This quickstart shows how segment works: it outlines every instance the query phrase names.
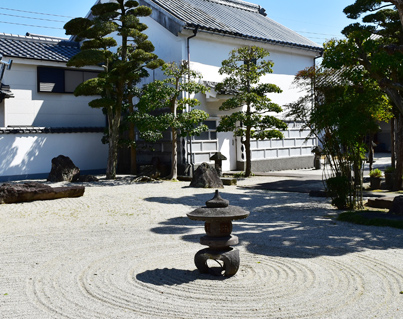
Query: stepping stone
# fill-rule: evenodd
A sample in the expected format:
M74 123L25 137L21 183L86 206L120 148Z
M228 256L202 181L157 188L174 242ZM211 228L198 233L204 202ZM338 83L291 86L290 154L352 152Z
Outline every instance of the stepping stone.
M391 209L393 203L394 197L382 197L378 198L369 198L367 204L367 206L375 208Z

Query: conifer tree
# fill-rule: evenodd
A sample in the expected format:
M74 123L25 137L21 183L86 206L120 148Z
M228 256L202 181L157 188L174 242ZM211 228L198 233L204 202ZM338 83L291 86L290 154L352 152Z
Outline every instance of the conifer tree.
M228 75L222 83L217 84L216 91L222 91L231 92L232 97L224 102L219 108L221 111L236 110L229 115L224 115L221 119L216 131L233 131L234 135L242 138L242 143L245 147L246 159L245 177L251 176L251 139L261 140L275 138L283 138L281 131L287 129L286 123L273 116L270 112L278 113L282 111L281 107L273 102L266 94L271 93L282 93L281 89L274 84L260 83L260 78L268 73L272 73L272 69L273 63L265 59L269 54L268 50L255 46L251 46L232 50L228 59L223 61L219 73Z
M133 98L136 93L135 86L143 78L148 76L147 69L155 69L164 63L153 53L154 47L143 32L147 29L146 25L140 22L140 17L145 17L151 15L151 9L145 6L140 6L137 1L116 0L115 2L101 3L94 5L91 9L91 18L74 18L64 26L66 34L75 36L77 41L82 41L81 50L78 54L71 58L67 65L76 67L93 66L102 66L104 70L99 73L98 77L88 80L78 86L74 92L75 96L90 95L96 95L101 96L88 103L92 108L101 108L107 117L108 125L106 140L109 145L109 149L106 176L107 180L116 178L117 158L122 116L126 112L133 112ZM134 141L132 141L132 150L134 150ZM134 132L134 127L130 130Z
M157 80L145 86L142 93L138 106L140 112L138 118L134 119L137 123L141 136L148 141L156 141L161 138L164 132L169 129L171 132L172 141L171 158L171 170L170 179L177 180L178 163L177 148L178 136L184 137L198 135L203 131L207 131L207 126L202 122L208 119L209 114L193 107L200 105L200 101L189 95L200 93L204 93L208 90L205 86L197 81L201 77L197 72L190 70L186 61L182 61L180 65L173 63L168 63L162 66L163 73L167 77L163 80ZM155 110L161 114L155 115L151 115Z
M342 32L347 38L342 40L333 40L326 43L323 62L324 66L337 69L358 66L365 69L369 77L375 80L379 86L387 95L394 107L397 121L396 138L396 158L395 182L393 188L397 190L401 187L403 171L403 49L403 0L397 0L384 1L378 0L356 0L353 4L344 8L344 12L350 19L356 19L363 16L362 23L354 23L346 27Z

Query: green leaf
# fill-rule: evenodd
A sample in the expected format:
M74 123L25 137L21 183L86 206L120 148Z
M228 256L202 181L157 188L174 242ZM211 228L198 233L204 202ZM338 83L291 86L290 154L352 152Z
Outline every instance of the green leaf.
M96 16L102 15L105 14L112 12L116 12L120 8L118 3L107 2L109 3L98 4L94 5L91 9L92 14Z
M111 37L106 37L104 38L100 38L88 40L84 41L81 46L81 50L97 49L101 49L110 47L114 47L117 46L117 43L115 39Z
M81 51L70 59L67 64L67 66L70 66L81 67L90 65L97 66L102 63L106 62L106 57L104 52L99 50L93 49L89 49L87 50Z
M139 5L138 1L130 0L126 1L125 0L125 4L124 2L126 8L134 8L138 6L139 6Z
M89 106L93 108L102 108L106 109L111 108L115 106L116 102L114 99L102 98L98 98L100 99L95 99L89 102Z
M149 76L148 70L157 68L163 63L154 52L154 47L143 32L148 26L141 22L139 18L151 14L151 9L141 5L136 1L117 0L112 2L98 3L92 7L91 20L85 19L74 19L66 24L66 31L76 36L77 41L84 40L80 52L68 61L68 66L82 67L87 66L102 66L103 70L96 79L89 80L79 85L75 91L75 95L99 95L96 99L89 103L90 107L101 108L108 120L108 130L103 141L109 144L110 150L109 154L115 157L108 160L107 178L112 178L116 174L112 172L116 167L116 159L117 146L121 143L119 134L128 129L133 130L134 114L141 112L142 106L137 110L134 105L134 98L140 95L135 86L145 77ZM155 130L144 133L149 138L155 138L160 135L158 129L164 127L164 122L169 121L168 117L161 117L162 122L155 126ZM160 101L163 107L172 105L170 100L164 100L164 92L160 92L161 100L152 101L152 107L156 109L161 107ZM134 141L126 141L125 146L134 146ZM117 36L107 36L112 33ZM150 128L152 122L149 118Z
M105 83L106 85L105 79L97 77L98 78L93 78L86 81L78 85L75 90L74 93L75 96L85 96L98 95L102 95L104 88Z
M138 16L145 17L150 16L152 11L152 9L146 6L138 6L138 7L130 11L134 14Z
M86 30L93 25L92 21L86 18L75 18L67 22L64 26L65 31L66 29L66 35L78 35L82 32Z

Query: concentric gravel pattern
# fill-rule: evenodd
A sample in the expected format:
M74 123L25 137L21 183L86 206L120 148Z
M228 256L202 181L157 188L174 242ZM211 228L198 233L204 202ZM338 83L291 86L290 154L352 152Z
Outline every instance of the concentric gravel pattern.
M287 259L275 257L257 256L242 250L242 263L240 271L234 277L227 279L200 275L194 268L192 261L194 245L185 245L180 249L175 245L161 241L129 249L118 246L89 251L85 249L63 255L46 263L34 272L32 280L27 286L28 297L31 301L54 317L81 318L207 318L216 317L224 318L340 318L348 311L348 317L355 318L362 316L364 309L367 314L392 317L401 313L398 302L390 309L386 309L399 298L399 292L402 288L402 272L362 254L345 258L331 257L317 257L302 259Z
M6 221L4 213L12 214L9 227L0 233L0 318L11 318L193 318L403 318L403 249L402 232L394 229L367 227L335 222L323 217L334 212L322 199L318 202L298 194L275 193L228 188L225 192L231 203L252 211L250 218L234 225L234 231L240 238L241 267L237 274L230 278L213 277L199 274L193 263L194 254L203 247L197 241L203 230L202 223L195 223L182 216L194 208L197 201L202 203L210 197L211 190L198 190L185 188L178 182L150 185L132 185L90 189L84 198L0 206L0 222Z

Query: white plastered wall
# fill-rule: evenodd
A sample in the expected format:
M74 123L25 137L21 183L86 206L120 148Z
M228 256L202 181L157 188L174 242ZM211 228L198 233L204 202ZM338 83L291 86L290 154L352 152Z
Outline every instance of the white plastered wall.
M284 93L269 95L273 102L283 106L298 99L302 93L292 83L297 72L313 64L316 53L300 49L277 46L261 43L218 36L200 34L190 40L191 68L200 72L203 76L203 81L220 82L226 75L220 75L218 71L223 60L228 58L230 51L236 48L247 45L256 45L266 48L270 53L269 59L274 63L273 73L265 75L261 80L266 83L273 83L280 87ZM291 127L284 134L284 140L260 141L251 141L252 160L263 160L275 158L310 155L310 151L315 144L314 139L304 142L308 132L299 132L299 127ZM243 162L240 139L233 136L232 132L218 132L217 149L229 159L223 162L223 171L236 169L236 160ZM219 111L222 99L207 98L198 94L197 98L202 102L200 108L209 113L211 118L218 119L229 112ZM283 114L276 114L276 116L286 120ZM209 157L205 154L204 158Z
M65 67L65 63L45 62L30 60L15 59L11 70L6 70L3 81L9 86L15 98L6 99L0 105L0 126L4 128L9 126L62 127L104 127L106 122L101 110L91 108L87 103L95 97L76 97L72 94L48 93L37 92L37 66ZM51 133L26 134L4 133L0 135L0 180L9 177L14 180L19 176L26 176L40 174L45 174L50 172L52 158L61 155L69 156L81 170L104 170L106 166L108 147L101 142L103 133Z
M264 43L199 32L196 36L190 39L190 68L201 73L204 81L219 82L226 76L218 73L222 60L227 59L231 50L244 46L258 45L267 49L270 53L269 59L274 62L273 73L267 75L262 78L263 82L276 84L282 89L283 93L269 95L273 102L283 106L298 99L302 93L292 83L297 72L314 64L314 59L319 53L302 49ZM299 128L291 127L289 131L285 132L285 139L281 141L253 141L252 159L266 159L309 155L315 141L311 140L305 143L306 132L299 132ZM193 32L185 30L177 37L171 33L151 18L145 18L144 22L149 26L146 32L156 48L155 52L161 58L167 62L187 60L187 37L193 36ZM240 141L230 132L217 133L217 141L194 141L195 156L204 161L217 151L223 153L229 160L223 162L223 171L236 169L236 161L243 161ZM202 103L199 108L209 113L211 120L217 120L226 113L218 110L223 100L207 99L205 95L200 94L196 96ZM154 73L153 79L161 77L161 74ZM282 114L275 115L286 120ZM216 149L211 145L215 142Z
M0 134L0 180L9 177L14 180L18 176L23 176L41 174L48 174L51 169L51 162L52 158L62 155L68 156L81 171L88 170L105 170L108 148L108 146L101 143L102 133L64 133L59 134Z
M37 66L48 66L65 68L65 63L47 63L31 60L15 59L11 70L6 70L3 82L9 85L14 97L4 101L5 106L3 126L15 126L22 125L27 126L50 127L92 127L105 125L105 118L101 110L92 108L87 104L95 97L76 97L72 94L50 93L37 92Z

